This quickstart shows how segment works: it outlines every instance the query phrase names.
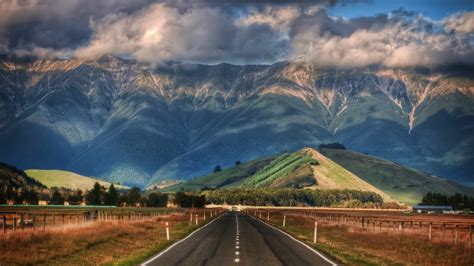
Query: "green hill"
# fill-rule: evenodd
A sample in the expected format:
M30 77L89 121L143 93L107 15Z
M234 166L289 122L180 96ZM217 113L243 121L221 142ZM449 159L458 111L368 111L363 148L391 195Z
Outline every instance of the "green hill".
M59 170L50 170L30 169L25 171L27 175L31 177L50 188L53 187L62 187L72 189L79 189L84 190L92 188L95 182L99 182L102 186L109 187L111 183L90 177L83 176L72 172ZM113 184L118 189L128 189L128 187Z
M189 181L163 189L167 191L192 190L227 188L288 188L327 189L351 189L374 192L382 196L385 201L397 201L412 205L419 203L424 195L428 192L436 192L446 194L462 193L463 194L474 195L474 189L419 171L399 165L389 161L359 153L346 150L332 149L323 149L317 150L310 148L305 148L293 153L285 153L258 159L212 174L195 178Z
M368 183L322 155L314 149L309 148L305 148L293 153L287 153L281 154L271 157L250 161L238 166L205 176L199 177L187 182L174 186L168 188L169 191L184 190L198 190L204 188L285 188L289 187L294 188L325 189L353 189L374 192L382 196L387 201L394 201L386 193Z
M413 205L419 203L424 195L428 192L435 192L450 195L456 193L474 195L474 188L467 187L445 179L420 171L410 168L379 158L347 150L327 149L322 149L321 153L325 156L336 162L340 165L388 194L399 201Z

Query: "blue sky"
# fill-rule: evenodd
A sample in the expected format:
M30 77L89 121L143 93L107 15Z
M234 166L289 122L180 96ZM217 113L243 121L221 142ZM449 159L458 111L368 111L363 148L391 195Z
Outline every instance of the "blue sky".
M461 11L472 11L474 8L474 0L468 0L404 0L392 1L388 0L375 0L371 1L361 2L342 5L337 5L329 9L332 15L337 16L342 16L350 18L365 16L371 16L376 14L385 13L401 8L414 11L418 11L424 15L437 20L441 19L451 14Z

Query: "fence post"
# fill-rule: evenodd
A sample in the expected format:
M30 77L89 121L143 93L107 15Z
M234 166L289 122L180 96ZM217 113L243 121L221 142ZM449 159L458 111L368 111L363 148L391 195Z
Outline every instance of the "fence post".
M165 223L166 227L166 234L167 240L170 240L169 231L169 226L168 222Z
M206 219L206 212L204 212L203 217L204 222Z
M261 219L262 213L260 210L259 215L259 219Z
M283 227L285 227L286 223L286 215L284 215L283 223Z
M65 215L63 212L62 217L62 225L64 225L65 221Z
M470 225L469 232L469 248L471 253L472 243L472 235L473 229L472 231L473 225Z
M3 236L5 240L6 237L6 221L7 223L6 215L3 215Z
M269 212L267 212L267 223L269 220L269 216L270 218L269 213Z
M444 241L445 233L445 223L442 224L441 237L441 241Z
M314 232L313 243L316 243L317 241L317 236L318 224L315 220L314 227Z
M429 239L431 242L432 238L432 224L430 221L429 226Z
M458 225L455 225L455 230L454 241L455 246L456 245L458 241Z
M198 214L196 214L195 217L195 224L198 225Z
M190 223L194 222L193 221L193 215L190 211Z

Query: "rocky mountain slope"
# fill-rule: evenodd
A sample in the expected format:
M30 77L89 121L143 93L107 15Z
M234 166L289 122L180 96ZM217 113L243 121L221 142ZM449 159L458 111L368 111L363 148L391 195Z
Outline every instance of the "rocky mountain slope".
M457 181L470 182L474 174L474 122L474 84L472 67L448 67L441 69L390 69L378 67L354 69L320 69L313 66L284 62L271 65L251 65L239 66L226 64L212 65L169 64L152 68L132 61L109 56L104 56L95 60L18 58L0 57L0 160L22 168L63 169L128 185L148 186L167 179L188 179L211 172L215 165L230 166L237 160L246 161L262 156L335 141L343 143L350 149L371 154Z

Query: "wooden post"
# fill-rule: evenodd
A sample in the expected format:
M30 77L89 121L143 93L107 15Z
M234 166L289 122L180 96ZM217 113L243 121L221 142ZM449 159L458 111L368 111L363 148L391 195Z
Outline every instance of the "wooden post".
M432 224L430 221L429 226L429 239L431 242L432 238Z
M472 247L472 237L473 229L473 225L470 225L469 232L469 248L471 251Z
M196 214L195 217L195 223L197 227L198 224L198 214Z
M65 215L63 212L62 217L62 225L64 225L65 221Z
M286 215L284 215L283 223L283 227L285 227L286 223Z
M458 241L458 225L455 225L455 230L454 234L455 232L454 239L454 244L456 245Z
M316 243L317 241L317 236L318 224L315 220L314 227L314 232L313 243Z
M165 223L166 227L166 234L167 240L170 240L169 230L169 226L168 222Z
M267 221L269 221L270 215L269 217L269 212L267 212Z
M194 222L193 221L193 215L190 211L190 223Z
M206 219L206 212L204 212L203 217L204 222Z
M442 224L441 233L441 241L444 241L445 233L445 223Z
M7 222L6 215L3 215L3 226L2 230L3 228L3 234L5 240L6 234L6 224Z

